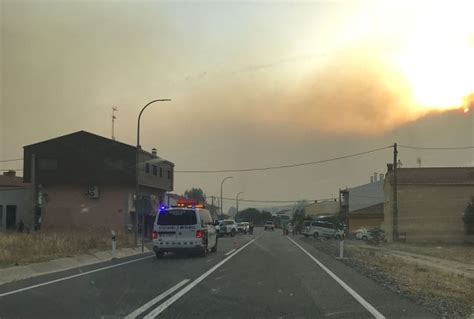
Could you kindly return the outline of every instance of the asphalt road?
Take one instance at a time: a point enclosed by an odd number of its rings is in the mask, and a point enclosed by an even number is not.
[[[257,228],[254,235],[239,235],[233,238],[220,238],[218,253],[212,253],[205,257],[185,257],[171,255],[159,260],[150,255],[123,259],[7,284],[0,286],[0,318],[120,318],[124,317],[133,318],[320,318],[432,318],[436,316],[407,300],[379,285],[336,260],[295,237],[284,237],[280,230],[266,231]]]

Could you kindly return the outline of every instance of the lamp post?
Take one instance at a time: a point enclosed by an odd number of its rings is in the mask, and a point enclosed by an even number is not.
[[[137,133],[136,156],[136,163],[135,167],[136,181],[135,206],[135,246],[137,246],[138,240],[138,210],[137,204],[139,197],[139,155],[141,147],[140,144],[140,123],[141,117],[143,113],[147,107],[154,103],[159,102],[171,101],[171,99],[156,99],[151,101],[143,107],[139,113],[137,124]],[[144,245],[145,217],[143,213],[142,224],[142,252],[144,252]]]
[[[228,176],[223,179],[221,183],[221,187],[220,192],[221,190],[220,197],[220,204],[221,218],[223,214],[223,185],[225,181],[229,179],[233,179],[233,176]]]
[[[245,192],[239,192],[238,194],[237,192],[236,199],[236,215],[238,214],[239,210],[239,196]]]

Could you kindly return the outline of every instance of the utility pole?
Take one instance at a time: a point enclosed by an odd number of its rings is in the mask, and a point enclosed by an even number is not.
[[[399,237],[398,228],[398,206],[397,185],[397,173],[398,169],[397,168],[398,164],[397,157],[398,156],[397,143],[394,143],[393,160],[393,241],[397,241]]]
[[[115,120],[117,117],[115,116],[115,112],[119,111],[118,110],[118,108],[114,106],[113,108],[112,106],[112,140],[116,141],[115,140],[115,132],[114,128],[115,124]]]

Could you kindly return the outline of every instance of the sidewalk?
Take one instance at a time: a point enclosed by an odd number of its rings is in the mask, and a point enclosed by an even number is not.
[[[110,249],[106,251],[100,251],[93,253],[80,255],[72,257],[62,258],[49,261],[20,266],[16,266],[7,268],[0,269],[0,285],[10,282],[29,278],[70,269],[93,264],[112,260],[112,253]],[[129,248],[117,249],[116,254],[116,258],[122,258],[142,254],[140,246],[136,248]],[[151,251],[145,246],[145,254]]]
[[[393,250],[385,247],[371,246],[367,245],[353,244],[348,243],[347,246],[377,251],[400,258],[409,263],[427,267],[436,269],[445,272],[464,276],[468,278],[474,279],[474,264],[468,263],[464,263],[456,261],[424,255],[401,251],[397,250]]]

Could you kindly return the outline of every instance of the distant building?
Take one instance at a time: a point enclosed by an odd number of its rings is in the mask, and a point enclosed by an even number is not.
[[[384,213],[383,209],[384,197],[384,188],[383,190],[384,181],[383,174],[379,174],[375,173],[370,179],[370,183],[350,188],[347,189],[348,195],[349,227],[349,232],[353,233],[360,228],[364,228],[368,229],[373,228],[383,228]]]
[[[17,177],[15,171],[9,171],[0,176],[0,231],[4,231],[9,230],[13,231],[17,229],[18,224],[22,221],[27,229],[33,229],[33,196],[31,184],[25,184],[22,177]]]
[[[335,199],[332,200],[317,201],[304,207],[304,212],[307,217],[316,218],[322,217],[333,216],[337,215],[340,211],[340,203]]]
[[[401,168],[397,169],[398,225],[399,238],[411,242],[439,242],[452,243],[465,241],[466,237],[462,217],[464,211],[474,194],[474,167],[441,167],[437,168]],[[384,185],[385,204],[384,209],[384,222],[387,241],[393,241],[393,223],[394,219],[393,212],[393,166],[389,165]]]
[[[97,228],[118,230],[128,228],[133,228],[136,211],[134,203],[136,176],[136,147],[84,131],[79,131],[71,134],[30,145],[24,147],[24,182],[35,184],[38,197],[44,199],[40,206],[42,227],[51,228]],[[139,163],[140,207],[145,211],[147,230],[149,232],[155,215],[155,206],[165,202],[165,192],[173,190],[174,164],[157,156],[156,151],[148,152],[141,150],[139,154]],[[140,215],[139,226],[143,222]]]

